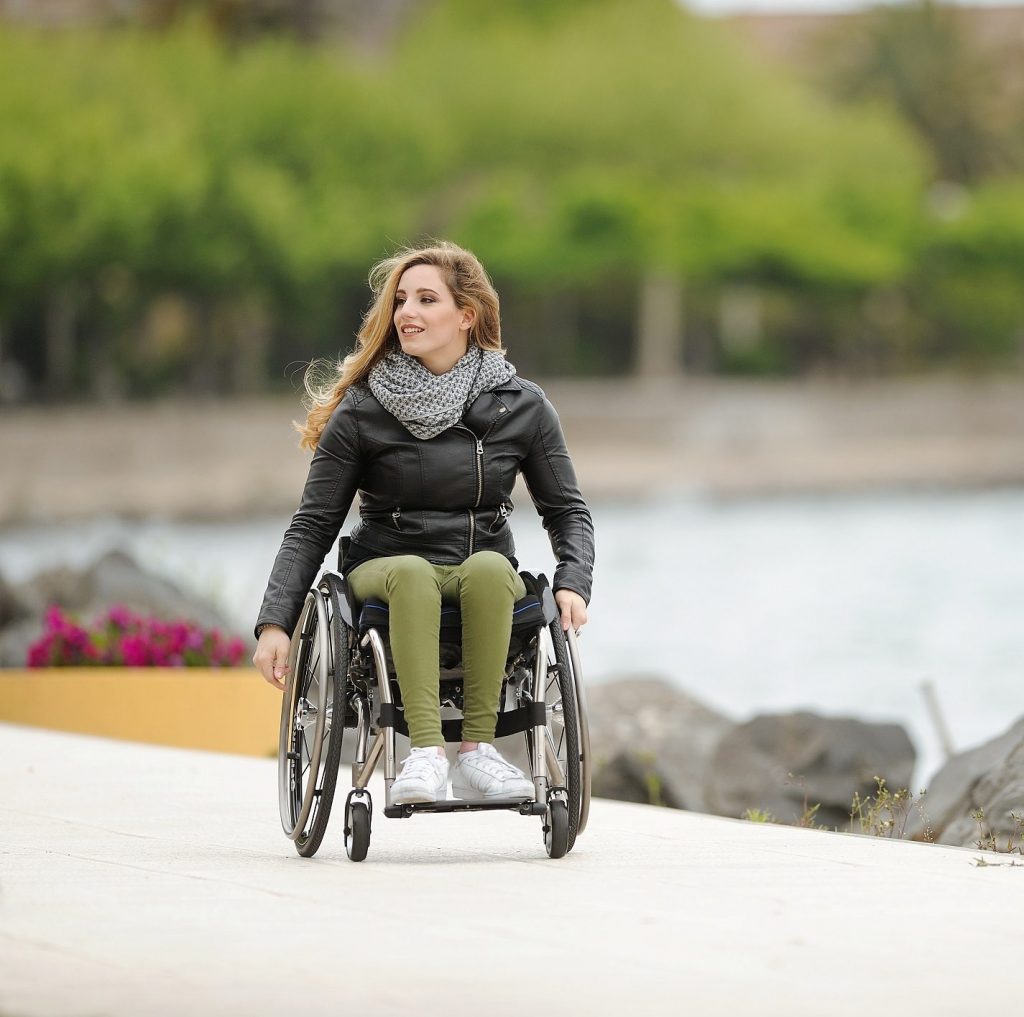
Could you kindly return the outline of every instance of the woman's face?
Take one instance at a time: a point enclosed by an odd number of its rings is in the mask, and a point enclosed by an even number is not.
[[[451,293],[436,266],[419,264],[408,268],[400,278],[395,300],[393,319],[402,349],[407,354],[415,357],[434,374],[446,373],[466,352],[468,347],[468,333],[475,313],[469,308],[462,309],[457,306]]]

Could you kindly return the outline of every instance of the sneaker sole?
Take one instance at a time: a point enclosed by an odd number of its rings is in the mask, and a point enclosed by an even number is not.
[[[446,790],[433,795],[425,792],[422,793],[412,792],[400,797],[392,796],[391,800],[391,804],[395,805],[414,804],[429,804],[448,800]]]
[[[502,791],[490,793],[483,793],[472,787],[453,784],[452,789],[453,798],[461,800],[518,799],[534,799],[535,793],[532,783],[528,790],[524,789],[519,791]]]

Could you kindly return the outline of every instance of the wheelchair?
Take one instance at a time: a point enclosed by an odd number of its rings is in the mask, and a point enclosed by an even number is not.
[[[308,593],[292,638],[281,715],[278,761],[280,814],[283,828],[301,857],[313,857],[323,841],[332,809],[345,744],[352,758],[351,785],[344,802],[344,843],[348,859],[362,862],[368,853],[374,808],[367,784],[383,756],[385,818],[409,818],[418,813],[504,809],[542,818],[543,845],[551,859],[567,855],[587,826],[591,793],[591,754],[580,658],[574,631],[563,632],[552,591],[545,576],[520,571],[528,595],[514,604],[512,630],[499,702],[496,738],[523,734],[534,796],[394,805],[389,798],[396,775],[396,734],[408,734],[389,645],[387,605],[373,599],[358,604],[340,571],[327,570]],[[461,620],[459,607],[441,606],[439,703],[445,743],[460,742],[462,701]]]

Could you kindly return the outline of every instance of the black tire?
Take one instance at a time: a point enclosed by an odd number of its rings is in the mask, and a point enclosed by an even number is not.
[[[554,798],[549,800],[547,813],[545,817],[544,836],[545,847],[549,858],[556,859],[563,857],[569,851],[569,812],[561,799]]]
[[[554,651],[554,669],[550,669],[545,691],[545,701],[549,715],[548,735],[552,740],[555,752],[564,771],[566,780],[568,823],[567,851],[572,851],[578,832],[581,804],[581,775],[579,721],[574,682],[565,637],[560,620],[556,619],[549,628]]]
[[[288,682],[282,707],[281,742],[279,764],[282,823],[301,857],[312,857],[319,848],[327,829],[334,797],[345,729],[344,722],[349,651],[347,631],[342,631],[340,640],[333,637],[335,614],[329,597],[322,589],[310,591],[304,611],[294,634]],[[311,732],[296,719],[301,700],[312,702],[323,719],[318,718]],[[307,814],[303,817],[303,806],[312,781],[311,802]]]
[[[348,858],[354,862],[363,861],[367,856],[370,840],[371,827],[369,810],[366,803],[360,800],[352,800],[346,809],[345,840],[345,847]]]

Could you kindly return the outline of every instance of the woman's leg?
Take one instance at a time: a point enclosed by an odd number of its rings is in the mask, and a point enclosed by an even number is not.
[[[472,555],[452,572],[441,588],[445,600],[457,598],[461,606],[464,683],[464,707],[463,742],[491,742],[494,738],[499,695],[509,646],[513,604],[527,594],[523,581],[506,557],[495,551],[482,551]]]
[[[349,574],[348,581],[358,600],[375,597],[389,604],[389,631],[392,656],[401,692],[412,748],[444,745],[440,722],[439,695],[439,637],[441,592],[438,569],[419,556],[406,555],[373,559],[360,565]]]

